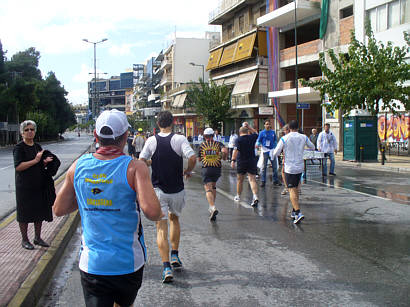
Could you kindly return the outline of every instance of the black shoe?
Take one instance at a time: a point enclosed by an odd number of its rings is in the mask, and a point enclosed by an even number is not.
[[[33,242],[35,245],[39,245],[43,247],[49,247],[50,245],[48,244],[40,238],[41,239],[34,239]]]
[[[329,175],[333,176],[337,176],[336,175],[335,173],[329,173]]]
[[[280,186],[283,184],[281,182],[277,181],[275,183],[274,181],[274,186]]]
[[[22,247],[29,250],[33,250],[34,248],[34,246],[28,241],[22,241]]]
[[[260,185],[260,187],[265,187],[265,182],[263,180]]]

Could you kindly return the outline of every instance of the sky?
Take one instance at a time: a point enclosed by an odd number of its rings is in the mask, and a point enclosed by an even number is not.
[[[14,54],[34,46],[41,56],[39,67],[44,78],[52,70],[68,93],[67,98],[71,104],[87,104],[87,83],[94,75],[94,55],[93,44],[84,42],[83,38],[95,43],[107,37],[105,42],[97,44],[96,52],[97,72],[101,77],[117,76],[131,68],[133,64],[145,64],[146,60],[168,47],[174,37],[188,37],[203,38],[206,31],[220,31],[220,26],[208,26],[209,13],[218,7],[219,0],[125,0],[117,1],[73,0],[69,1],[43,0],[36,1],[28,0],[1,0],[0,19],[0,39],[8,60]]]

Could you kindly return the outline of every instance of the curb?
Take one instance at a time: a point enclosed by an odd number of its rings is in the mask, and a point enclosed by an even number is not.
[[[358,162],[338,161],[336,161],[336,164],[338,164],[342,166],[349,167],[353,168],[356,167],[364,169],[382,171],[389,172],[410,173],[410,168],[388,166],[379,164],[371,165],[361,164],[363,163]]]
[[[43,294],[43,292],[49,281],[53,277],[52,273],[57,265],[63,253],[78,225],[80,218],[78,211],[71,213],[53,241],[52,242],[50,247],[41,258],[33,270],[22,284],[20,288],[7,306],[9,307],[26,306],[35,306]]]

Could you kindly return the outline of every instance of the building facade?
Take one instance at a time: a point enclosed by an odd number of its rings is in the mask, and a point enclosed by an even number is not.
[[[128,111],[129,112],[133,104],[133,98],[128,96],[132,94],[134,86],[134,74],[132,71],[122,73],[118,76],[113,76],[108,79],[102,78],[93,79],[88,82],[89,110],[93,110],[93,102],[95,102],[95,110],[97,117],[103,110],[117,109],[124,112]]]
[[[162,51],[157,59],[161,61],[160,67],[153,73],[162,77],[155,89],[160,95],[160,100],[162,109],[172,111],[174,118],[174,128],[176,132],[189,136],[197,135],[201,128],[199,123],[197,114],[185,106],[185,100],[187,95],[186,90],[193,84],[197,83],[200,78],[208,83],[209,76],[205,69],[208,58],[210,45],[212,41],[212,36],[220,38],[218,33],[209,32],[205,34],[211,38],[176,38],[166,49]]]
[[[410,0],[395,0],[391,1],[385,0],[380,1],[374,0],[355,0],[354,6],[355,22],[355,33],[358,40],[364,42],[366,41],[364,28],[365,20],[368,17],[371,23],[372,28],[376,40],[386,44],[390,41],[395,46],[402,47],[407,45],[404,39],[403,31],[410,32]],[[386,113],[379,113],[378,124],[378,130],[379,138],[391,144],[396,144],[397,149],[405,149],[407,146],[407,151],[410,152],[409,140],[410,128],[410,110],[406,110],[401,102],[397,102],[398,106],[398,114]],[[406,61],[410,63],[410,54],[407,54]],[[405,85],[410,86],[410,80],[408,80]]]
[[[209,25],[220,25],[222,29],[222,39],[221,44],[211,48],[206,69],[209,73],[212,80],[219,85],[223,84],[231,88],[231,105],[234,112],[232,118],[224,123],[223,130],[223,135],[229,135],[231,130],[237,130],[243,121],[247,121],[257,129],[263,126],[263,120],[273,115],[273,109],[268,99],[268,61],[266,28],[256,26],[257,19],[266,14],[266,0],[222,0],[217,8],[209,14]]]
[[[269,97],[275,107],[276,128],[291,120],[298,120],[304,132],[309,135],[313,127],[321,130],[325,123],[330,123],[334,134],[338,137],[338,145],[342,139],[341,114],[337,111],[329,114],[322,105],[319,92],[309,87],[303,87],[299,79],[313,80],[323,77],[319,64],[319,53],[332,49],[339,53],[347,52],[350,41],[350,31],[354,29],[354,12],[353,8],[354,0],[344,0],[328,1],[328,8],[320,6],[327,1],[313,0],[267,0],[269,13],[258,19],[258,25],[266,27],[268,32],[268,39],[270,79]]]

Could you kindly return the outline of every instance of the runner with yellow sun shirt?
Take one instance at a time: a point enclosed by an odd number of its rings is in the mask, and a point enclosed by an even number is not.
[[[204,131],[204,140],[199,149],[198,161],[202,163],[202,179],[204,184],[204,188],[206,192],[206,197],[209,204],[209,217],[210,221],[215,221],[218,211],[215,206],[216,190],[216,183],[221,175],[221,159],[226,160],[228,152],[226,148],[221,142],[215,141],[213,140],[214,132],[213,128],[206,128]]]

